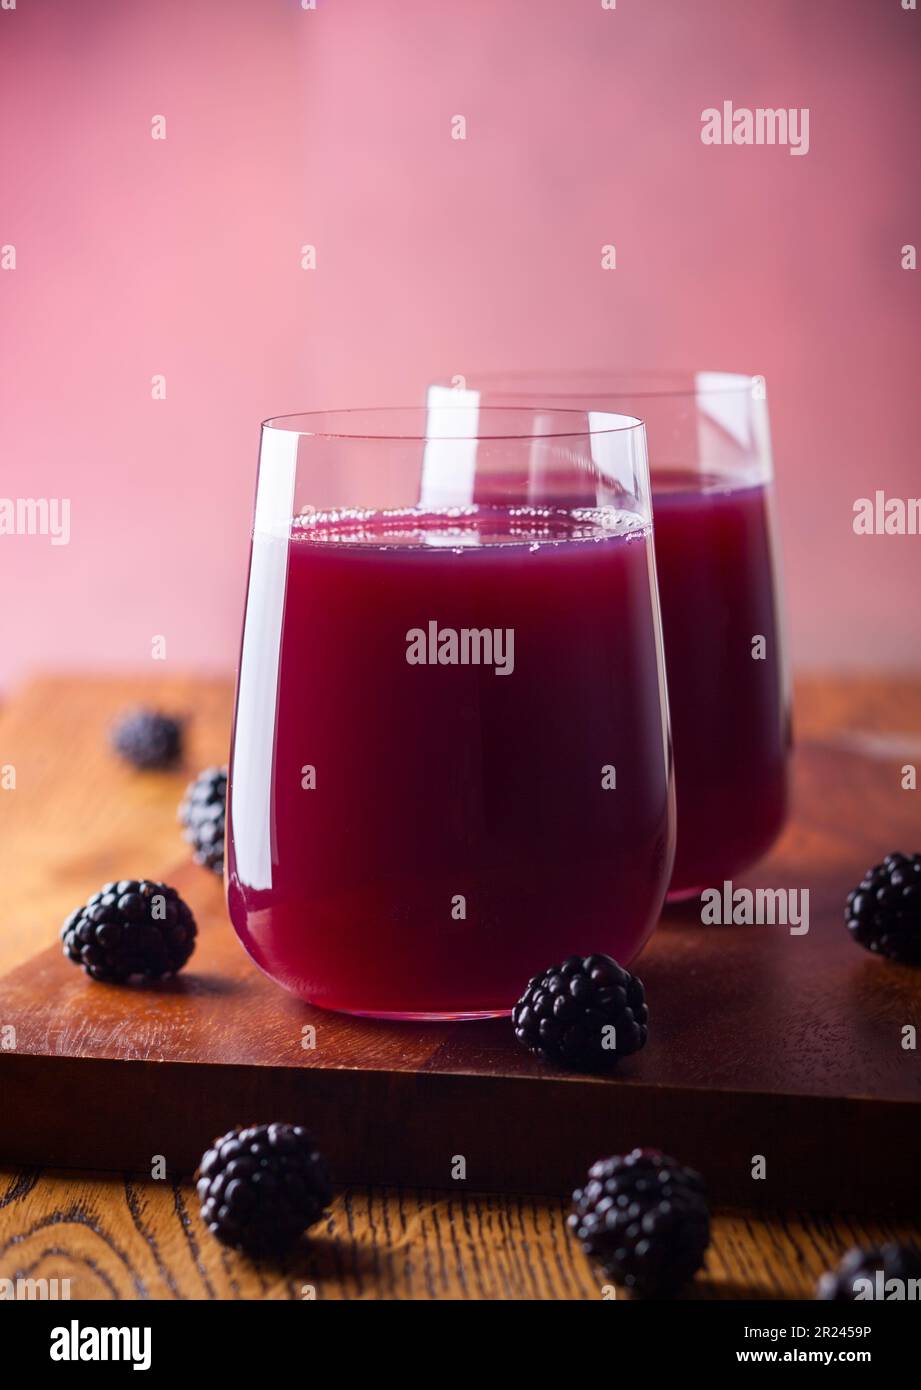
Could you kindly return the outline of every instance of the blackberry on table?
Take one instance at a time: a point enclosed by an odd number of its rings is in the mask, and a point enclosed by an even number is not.
[[[173,887],[152,881],[122,880],[107,883],[82,906],[69,915],[61,929],[64,953],[97,981],[121,983],[136,975],[144,979],[155,979],[178,972],[188,960],[194,949],[197,930],[194,915]]]
[[[303,1127],[278,1122],[233,1129],[215,1141],[203,1156],[195,1177],[202,1218],[214,1236],[227,1245],[255,1254],[281,1253],[306,1229],[318,1222],[333,1196],[326,1164],[309,1133]]]
[[[913,1246],[888,1243],[881,1246],[867,1249],[854,1248],[844,1256],[836,1270],[824,1273],[818,1282],[816,1298],[823,1301],[863,1301],[880,1297],[886,1298],[886,1281],[897,1279],[902,1286],[902,1298],[921,1298],[921,1252]]]
[[[185,839],[192,847],[195,861],[219,875],[223,874],[227,779],[227,767],[211,767],[204,770],[188,787],[179,809],[179,819],[184,828]]]
[[[598,1161],[590,1168],[586,1185],[573,1193],[573,1212],[567,1223],[589,1257],[597,1261],[608,1277],[641,1297],[671,1296],[690,1280],[702,1265],[710,1237],[709,1213],[703,1180],[698,1173],[655,1150],[635,1149],[627,1156],[614,1156]]]
[[[543,1060],[585,1070],[599,1069],[641,1049],[646,1044],[648,1015],[643,984],[609,956],[598,954],[583,957],[573,956],[533,977],[511,1013],[515,1033],[520,1042]]]
[[[907,855],[894,851],[866,873],[858,886],[848,894],[845,912],[847,927],[853,939],[867,950],[905,964],[921,964],[921,854]]]
[[[139,709],[122,716],[112,730],[112,743],[115,750],[120,756],[137,768],[148,770],[168,768],[177,762],[182,752],[182,723],[178,720],[154,710]]]

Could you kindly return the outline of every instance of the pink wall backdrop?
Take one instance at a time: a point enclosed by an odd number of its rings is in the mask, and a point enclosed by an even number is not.
[[[293,0],[24,1],[0,14],[0,245],[16,246],[16,268],[0,272],[0,496],[70,498],[71,543],[54,548],[44,536],[0,536],[0,684],[40,667],[143,667],[159,633],[175,667],[229,668],[236,659],[259,419],[272,413],[413,398],[425,376],[487,367],[630,364],[761,371],[769,380],[794,660],[801,666],[918,665],[915,613],[921,573],[921,537],[853,535],[852,502],[880,488],[897,497],[919,496],[921,272],[901,269],[901,246],[921,243],[918,119],[921,102],[921,15],[891,0],[621,0],[609,11],[597,0],[318,0],[314,11]],[[727,99],[736,106],[810,109],[810,153],[796,158],[784,147],[704,147],[700,112]],[[301,245],[316,246],[316,270],[301,269]],[[601,269],[603,244],[616,246],[617,270]],[[451,139],[452,116],[465,116],[467,140]],[[151,399],[151,378],[166,376],[166,399]],[[167,139],[151,139],[153,116],[165,116]]]

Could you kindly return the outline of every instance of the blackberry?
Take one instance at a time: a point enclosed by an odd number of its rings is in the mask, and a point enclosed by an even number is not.
[[[868,871],[858,886],[848,894],[845,915],[847,926],[853,939],[870,951],[899,962],[910,964],[921,964],[921,854],[907,855],[895,851]]]
[[[893,1279],[898,1280],[902,1286],[900,1291],[902,1299],[918,1299],[921,1295],[921,1253],[917,1248],[890,1243],[868,1249],[854,1248],[846,1254],[835,1271],[824,1272],[818,1283],[816,1297],[823,1301],[863,1301],[867,1299],[887,1298],[886,1281]],[[869,1283],[859,1283],[863,1279]]]
[[[140,709],[122,716],[114,728],[112,734],[112,743],[116,752],[135,767],[143,769],[164,769],[177,762],[182,753],[182,725],[180,721],[153,710]]]
[[[202,1218],[214,1236],[225,1244],[254,1254],[280,1253],[320,1218],[333,1196],[326,1165],[308,1132],[302,1127],[280,1122],[233,1129],[215,1141],[202,1158],[196,1177]]]
[[[154,979],[178,972],[193,953],[197,931],[194,915],[173,887],[151,881],[122,880],[105,884],[87,903],[70,914],[61,930],[64,953],[96,980],[121,983],[133,976]]]
[[[639,1050],[646,1044],[648,1015],[643,984],[608,956],[599,954],[583,957],[574,956],[532,978],[511,1014],[517,1039],[542,1059],[585,1070],[597,1069]]]
[[[185,839],[192,847],[195,861],[219,875],[223,874],[227,776],[227,767],[212,767],[203,771],[188,787],[179,809],[179,819],[184,828]]]
[[[630,1154],[602,1159],[589,1168],[587,1185],[573,1193],[574,1210],[567,1223],[587,1254],[599,1263],[607,1276],[641,1297],[672,1295],[691,1279],[703,1263],[710,1236],[709,1214],[703,1181],[699,1174],[655,1150],[635,1149]]]

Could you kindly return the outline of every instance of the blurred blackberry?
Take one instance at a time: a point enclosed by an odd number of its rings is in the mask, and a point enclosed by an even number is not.
[[[184,828],[185,839],[192,847],[195,861],[219,875],[223,874],[227,778],[227,767],[212,767],[203,771],[188,787],[179,809],[179,819]]]
[[[178,972],[193,953],[197,931],[194,915],[173,887],[150,881],[124,880],[107,884],[67,918],[61,930],[64,953],[96,980],[119,983],[133,976],[154,979]]]
[[[905,1298],[921,1296],[921,1252],[915,1247],[889,1243],[877,1248],[853,1249],[846,1254],[835,1271],[824,1272],[818,1283],[816,1297],[823,1301],[861,1301],[885,1296],[885,1282],[895,1278],[906,1286],[912,1281],[916,1281],[913,1295],[907,1287],[902,1291]],[[856,1287],[859,1280],[868,1280],[871,1291],[868,1295],[866,1284]],[[877,1275],[882,1275],[882,1292],[878,1292]]]
[[[895,851],[868,871],[858,886],[849,893],[845,913],[847,925],[853,939],[868,950],[899,962],[910,964],[921,964],[921,854],[907,855]]]
[[[646,1044],[648,1015],[643,984],[608,956],[597,954],[582,958],[574,956],[532,978],[511,1014],[515,1033],[520,1042],[543,1060],[592,1071],[639,1050]]]
[[[196,1177],[202,1218],[214,1236],[227,1245],[255,1254],[281,1253],[307,1228],[318,1222],[333,1195],[326,1165],[308,1132],[300,1126],[275,1123],[234,1129],[215,1141],[203,1156]]]
[[[155,711],[142,709],[123,715],[112,730],[112,743],[116,752],[135,767],[143,769],[161,769],[169,767],[179,760],[182,750],[182,726],[180,721]]]
[[[599,1160],[589,1169],[587,1185],[573,1193],[574,1211],[567,1221],[588,1256],[598,1262],[607,1276],[641,1297],[668,1296],[677,1292],[701,1268],[710,1237],[709,1215],[703,1180],[699,1174],[655,1150],[634,1149],[630,1154]]]

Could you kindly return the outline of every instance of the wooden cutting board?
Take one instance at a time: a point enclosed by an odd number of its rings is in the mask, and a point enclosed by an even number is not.
[[[651,1016],[649,1046],[608,1077],[587,1077],[546,1068],[518,1048],[507,1020],[447,1025],[399,1025],[347,1018],[311,1008],[279,990],[249,962],[228,924],[219,882],[186,860],[173,815],[187,776],[225,749],[229,692],[226,683],[173,683],[162,688],[159,704],[194,710],[187,767],[174,774],[136,774],[119,766],[105,750],[105,725],[141,684],[70,681],[35,683],[3,720],[0,762],[17,767],[17,789],[1,796],[5,898],[14,903],[9,940],[21,963],[0,978],[0,1028],[16,1047],[0,1052],[0,1162],[149,1171],[160,1155],[169,1171],[190,1171],[212,1137],[237,1123],[284,1118],[314,1129],[340,1181],[451,1187],[461,1166],[471,1190],[568,1192],[594,1158],[639,1144],[661,1147],[704,1171],[714,1197],[724,1202],[865,1210],[915,1207],[921,1151],[921,1058],[903,1045],[906,1025],[921,1026],[921,972],[875,959],[850,943],[841,916],[846,890],[888,849],[918,849],[918,793],[901,790],[899,770],[919,745],[917,688],[909,705],[890,692],[886,704],[909,731],[885,736],[877,729],[878,688],[855,726],[853,700],[844,715],[834,686],[806,691],[807,728],[796,757],[795,817],[773,857],[735,885],[810,889],[810,931],[797,937],[781,926],[701,926],[698,904],[668,912],[636,968],[646,984]],[[196,954],[179,979],[156,987],[99,985],[65,960],[56,941],[60,919],[108,878],[146,875],[173,883],[197,914],[201,936]],[[16,894],[17,884],[33,885],[25,905]],[[757,1155],[764,1159],[764,1178],[751,1175]]]

